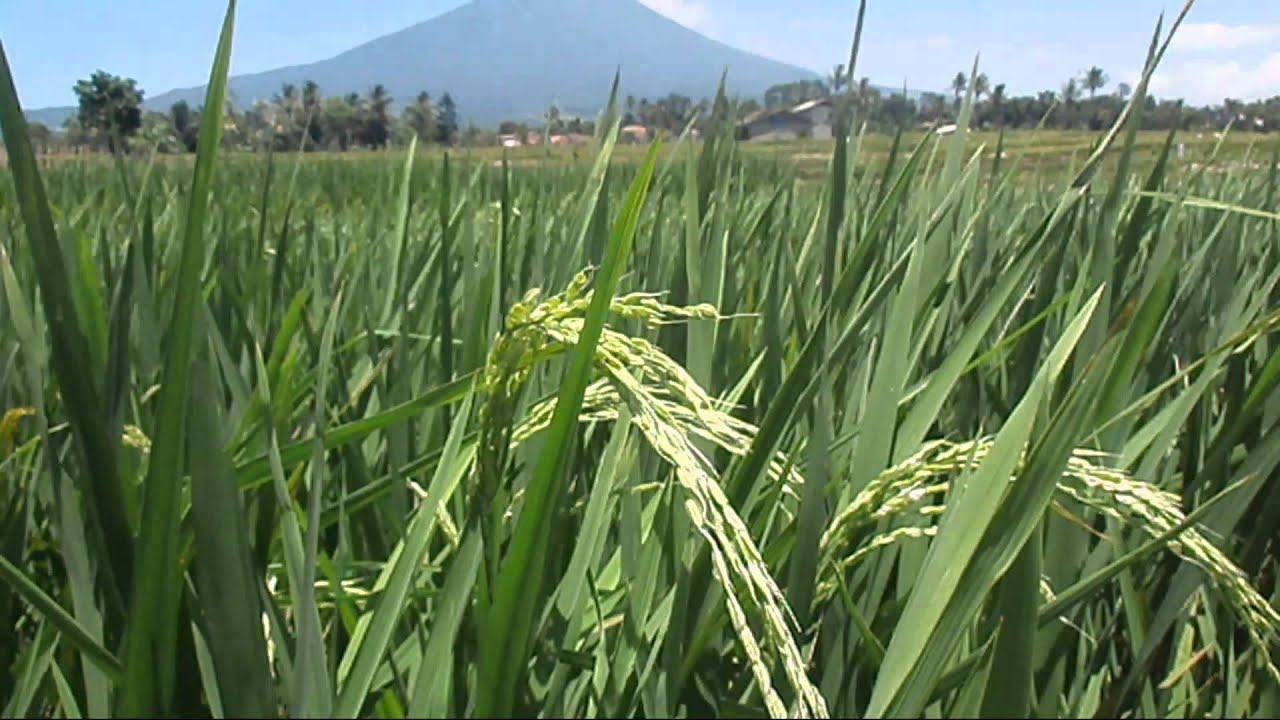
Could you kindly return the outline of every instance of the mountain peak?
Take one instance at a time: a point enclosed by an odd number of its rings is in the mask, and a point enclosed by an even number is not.
[[[383,84],[394,99],[406,100],[425,90],[437,97],[447,91],[455,98],[462,119],[490,126],[504,119],[529,120],[540,118],[549,104],[556,101],[567,114],[591,115],[605,104],[616,68],[621,68],[622,94],[656,99],[674,92],[697,99],[714,95],[722,72],[728,70],[729,92],[758,97],[771,85],[816,77],[815,73],[727,46],[683,26],[635,0],[474,0],[439,16],[376,39],[319,62],[231,78],[229,90],[241,105],[272,97],[285,82],[299,85],[312,79],[328,97],[368,91],[375,84]],[[147,107],[166,109],[180,98],[198,104],[204,95],[201,87],[153,95]]]

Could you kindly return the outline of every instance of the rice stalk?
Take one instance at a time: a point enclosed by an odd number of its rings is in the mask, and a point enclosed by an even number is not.
[[[835,573],[844,573],[873,552],[904,540],[933,536],[936,527],[906,526],[861,541],[859,534],[882,520],[902,520],[909,514],[928,519],[942,515],[945,505],[924,503],[949,491],[952,484],[971,464],[981,462],[993,446],[991,439],[983,438],[964,442],[934,441],[926,444],[918,453],[880,475],[837,516],[822,538],[822,548],[828,559],[816,600],[827,603],[836,592]],[[1072,500],[1124,523],[1156,539],[1186,521],[1180,497],[1096,462],[1109,455],[1085,448],[1075,449],[1056,489],[1061,500]],[[1272,650],[1280,640],[1280,614],[1254,587],[1240,568],[1193,526],[1168,543],[1167,550],[1205,572],[1215,590],[1222,596],[1245,628],[1256,651],[1264,658],[1267,672],[1279,682],[1280,676]],[[1053,591],[1046,582],[1040,587],[1044,598],[1052,600]]]
[[[675,469],[676,478],[688,495],[683,505],[698,532],[710,544],[717,577],[724,587],[728,613],[765,703],[773,717],[787,717],[788,711],[773,685],[767,654],[780,663],[796,699],[793,714],[826,717],[826,702],[806,674],[806,663],[794,638],[795,619],[746,525],[720,487],[713,464],[695,444],[695,437],[710,440],[733,452],[744,455],[750,444],[752,427],[725,414],[683,368],[648,341],[605,328],[596,353],[596,369],[604,376],[588,386],[580,421],[615,420],[623,405],[650,446]],[[505,333],[496,340],[485,368],[485,432],[496,459],[506,455],[493,444],[508,434],[501,429],[511,426],[514,398],[536,363],[576,345],[591,295],[584,292],[590,279],[586,271],[579,273],[562,294],[541,300],[539,290],[530,291],[509,313]],[[642,320],[649,328],[692,319],[718,319],[718,312],[712,306],[675,307],[663,303],[653,294],[635,293],[614,298],[609,309],[618,316]],[[510,434],[511,445],[528,438],[548,424],[555,405],[553,400],[537,405]],[[751,627],[752,617],[763,624],[763,644]],[[496,497],[495,488],[480,488],[483,498]],[[487,474],[498,476],[500,458]]]

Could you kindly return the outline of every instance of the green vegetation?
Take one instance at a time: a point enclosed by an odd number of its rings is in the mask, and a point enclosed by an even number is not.
[[[10,163],[0,191],[0,709],[4,716],[382,717],[473,716],[1267,717],[1280,713],[1275,528],[1280,521],[1280,147],[1250,149],[1219,173],[1216,156],[1174,173],[1175,134],[1152,155],[1139,154],[1138,116],[1097,138],[1072,164],[1023,173],[1026,150],[968,132],[976,83],[964,90],[957,134],[901,137],[872,159],[868,135],[839,136],[821,181],[798,182],[795,165],[734,143],[731,105],[721,97],[700,143],[667,137],[634,162],[613,162],[622,105],[614,93],[588,161],[519,163],[421,153],[415,141],[395,157],[230,156],[219,148],[234,10],[230,4],[190,165],[134,158],[39,167],[0,48],[0,123]],[[1146,78],[1167,42],[1157,30]],[[1142,113],[1145,83],[1138,85],[1129,112]]]
[[[444,147],[498,146],[501,134],[536,141],[541,134],[594,135],[595,119],[564,116],[555,104],[548,108],[541,124],[506,120],[491,128],[459,124],[459,110],[448,91],[436,101],[427,91],[410,98],[391,98],[380,84],[365,93],[326,98],[321,87],[310,81],[301,87],[287,83],[270,99],[239,108],[228,105],[223,113],[223,147],[229,150],[342,151],[357,149],[406,148],[412,139]],[[1041,129],[1076,136],[1086,147],[1092,134],[1113,125],[1131,96],[1132,88],[1121,82],[1109,93],[1098,94],[1110,82],[1104,70],[1093,66],[1078,79],[1070,78],[1059,92],[1048,90],[1029,96],[1009,96],[1003,83],[992,85],[985,72],[975,75],[972,128],[990,132]],[[836,65],[828,81],[808,80],[771,86],[762,98],[743,98],[733,104],[732,112],[740,121],[756,111],[788,108],[812,99],[847,98],[868,130],[883,135],[954,123],[970,81],[967,73],[957,73],[949,87],[955,98],[929,91],[912,97],[874,87],[866,76],[851,85],[842,65]],[[1140,122],[1143,129],[1162,136],[1173,129],[1212,134],[1231,127],[1237,136],[1267,137],[1280,127],[1280,96],[1251,102],[1228,99],[1216,106],[1192,107],[1177,99],[1147,97]],[[141,94],[126,80],[95,75],[93,83],[110,82],[138,123],[123,133],[132,148],[141,152],[194,153],[199,117],[184,100],[174,104],[167,113],[141,110]],[[711,98],[695,99],[674,93],[655,99],[627,96],[622,106],[623,123],[678,135],[690,124],[704,132],[711,121]],[[110,136],[103,123],[87,119],[83,110],[80,116],[69,118],[62,134],[55,136],[44,126],[32,125],[33,139],[42,153],[108,148]],[[86,79],[77,88],[96,86]]]
[[[97,71],[90,78],[78,82],[74,89],[78,99],[78,113],[75,120],[82,133],[89,138],[98,139],[110,149],[122,146],[142,125],[141,103],[143,94],[134,80],[117,77],[103,71]]]
[[[595,118],[566,117],[555,103],[548,107],[540,123],[506,118],[492,126],[460,125],[458,107],[447,91],[437,101],[425,90],[412,97],[394,98],[381,83],[363,92],[327,98],[321,85],[309,80],[300,87],[286,82],[271,96],[240,107],[227,103],[222,116],[224,149],[248,151],[340,151],[407,147],[411,141],[445,147],[499,147],[501,138],[522,144],[543,141],[545,135],[591,136],[596,133]],[[872,132],[891,136],[899,132],[923,131],[957,121],[968,86],[974,85],[969,127],[977,131],[1046,130],[1090,136],[1115,124],[1132,96],[1133,88],[1122,81],[1106,92],[1112,80],[1104,69],[1095,65],[1063,83],[1060,90],[1045,90],[1033,95],[1010,96],[1004,83],[993,84],[986,73],[957,72],[947,86],[948,93],[894,90],[873,86],[868,76],[855,82],[845,64],[836,64],[828,78],[781,83],[767,88],[761,97],[736,97],[730,111],[740,122],[760,111],[781,111],[811,100],[830,99],[855,107],[860,124]],[[141,152],[194,153],[199,119],[185,100],[172,104],[167,113],[142,110],[142,93],[133,81],[98,72],[76,85],[80,114],[68,118],[60,135],[41,125],[32,125],[33,142],[42,153],[108,149],[117,135]],[[1142,116],[1132,119],[1141,128],[1162,135],[1173,129],[1205,134],[1232,129],[1239,135],[1265,136],[1280,128],[1280,95],[1248,102],[1228,97],[1219,105],[1192,106],[1177,98],[1145,96]],[[621,109],[624,126],[644,126],[646,140],[660,131],[678,135],[689,125],[704,133],[712,121],[712,100],[673,93],[652,99],[627,95]]]

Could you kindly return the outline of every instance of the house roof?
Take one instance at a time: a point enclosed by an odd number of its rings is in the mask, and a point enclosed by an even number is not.
[[[832,103],[829,98],[819,98],[802,103],[792,108],[791,111],[797,113],[803,113],[820,106],[828,106]]]
[[[772,117],[784,114],[794,116],[798,119],[806,112],[820,106],[828,106],[832,103],[827,97],[802,103],[793,107],[782,107],[759,110],[748,115],[740,121],[738,125],[748,125]]]
[[[785,114],[790,115],[794,114],[791,109],[785,108],[776,108],[759,110],[748,115],[741,120],[739,124],[750,124],[772,117]]]

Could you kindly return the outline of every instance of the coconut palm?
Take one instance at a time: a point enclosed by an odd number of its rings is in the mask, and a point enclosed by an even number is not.
[[[297,150],[301,144],[303,121],[302,99],[295,84],[286,83],[281,86],[281,90],[273,96],[269,110],[269,120],[274,132],[277,148]]]
[[[456,104],[450,92],[445,92],[441,97],[437,114],[437,140],[443,144],[450,145],[455,141],[459,128],[459,122]]]
[[[308,80],[303,86],[301,98],[302,107],[306,110],[311,111],[319,106],[321,98],[321,94],[319,86],[315,81]]]
[[[1105,87],[1109,83],[1109,78],[1103,69],[1097,66],[1093,66],[1083,74],[1082,80],[1082,84],[1089,93],[1091,102],[1095,97],[1097,91]]]
[[[405,122],[413,131],[421,142],[428,141],[434,137],[436,121],[436,113],[429,93],[421,91],[412,104],[406,106],[403,113],[403,118]]]
[[[381,148],[385,146],[390,137],[392,125],[389,110],[392,99],[383,85],[378,84],[373,87],[368,96],[367,113],[365,118],[363,138],[366,144],[375,148]]]
[[[1067,81],[1062,90],[1061,96],[1065,104],[1072,105],[1080,99],[1080,88],[1075,78],[1072,78]]]
[[[990,106],[991,114],[998,125],[1003,125],[1004,119],[1004,107],[1006,99],[1006,85],[1002,83],[995,86],[990,95]]]
[[[980,101],[983,98],[990,92],[990,82],[988,76],[984,73],[979,73],[974,80],[974,94],[976,99]]]
[[[968,76],[963,72],[958,72],[952,80],[949,88],[953,91],[955,99],[955,106],[958,110],[961,100],[961,96],[968,87]]]
[[[834,65],[829,80],[832,94],[839,94],[846,86],[848,79],[844,63]]]
[[[319,121],[319,117],[321,110],[322,97],[319,85],[315,82],[308,80],[303,86],[300,101],[300,121],[306,129],[306,133],[309,139],[309,146],[314,147],[321,143],[323,130]]]
[[[637,121],[635,110],[637,101],[634,95],[628,94],[626,98],[625,105],[626,112],[624,118],[624,122],[628,125],[635,124]]]
[[[864,77],[859,80],[856,92],[856,100],[859,108],[865,113],[869,113],[878,105],[881,98],[881,94],[879,90],[871,86],[869,77]]]

